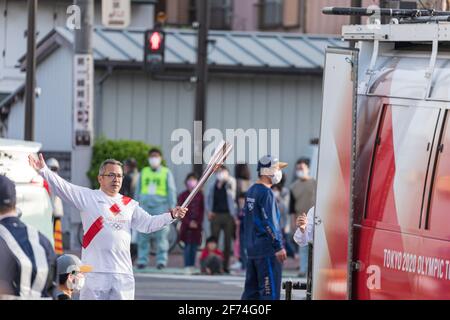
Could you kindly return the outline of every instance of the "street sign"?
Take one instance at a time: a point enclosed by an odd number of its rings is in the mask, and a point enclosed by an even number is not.
[[[128,27],[130,23],[131,9],[130,0],[102,0],[102,24],[106,27],[111,28],[122,29]]]
[[[74,124],[73,128],[74,132],[74,147],[88,146],[92,146],[93,120],[93,103],[94,77],[93,56],[90,54],[75,54],[74,59],[74,75],[73,86],[74,84],[73,101],[74,105],[73,110],[73,118]]]

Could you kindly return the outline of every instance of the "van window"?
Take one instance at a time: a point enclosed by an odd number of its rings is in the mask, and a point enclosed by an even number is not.
[[[420,214],[422,207],[425,181],[429,163],[432,146],[439,114],[439,109],[424,108],[384,105],[380,120],[374,152],[366,204],[366,219],[402,227],[419,229]]]
[[[430,200],[430,209],[427,224],[427,229],[430,229],[433,233],[437,233],[445,236],[446,239],[450,239],[449,213],[450,203],[450,122],[447,115],[446,124],[444,127],[442,137],[439,145],[441,145],[438,152],[433,187]]]

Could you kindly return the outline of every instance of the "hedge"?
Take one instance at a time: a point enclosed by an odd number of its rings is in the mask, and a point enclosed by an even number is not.
[[[137,162],[139,170],[148,165],[148,151],[152,148],[162,149],[160,147],[147,144],[141,141],[121,140],[108,140],[105,138],[100,138],[95,141],[90,169],[87,174],[94,189],[99,187],[97,179],[99,167],[104,160],[109,159],[115,159],[122,162],[129,158],[135,158]],[[165,166],[165,161],[162,162]]]

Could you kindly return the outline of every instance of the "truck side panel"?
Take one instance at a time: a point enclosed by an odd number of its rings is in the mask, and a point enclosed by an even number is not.
[[[318,179],[315,214],[316,222],[314,240],[312,295],[314,299],[347,299],[349,294],[348,287],[349,276],[348,269],[349,254],[348,241],[350,234],[350,193],[352,157],[352,121],[355,87],[355,70],[357,58],[356,51],[348,49],[339,49],[327,48],[323,93],[324,92],[319,152]]]

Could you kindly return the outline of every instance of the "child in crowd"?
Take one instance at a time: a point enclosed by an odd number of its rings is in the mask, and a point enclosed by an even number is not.
[[[205,248],[203,250],[200,257],[201,271],[204,274],[214,275],[215,274],[223,274],[223,267],[222,269],[223,262],[223,254],[217,247],[217,239],[213,237],[209,237],[206,242]]]

